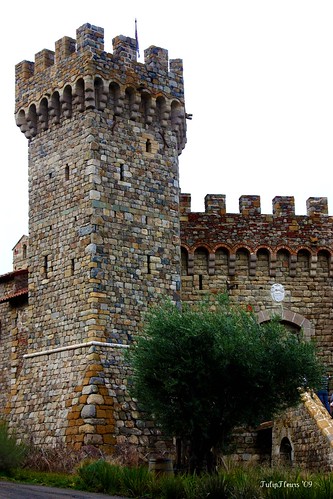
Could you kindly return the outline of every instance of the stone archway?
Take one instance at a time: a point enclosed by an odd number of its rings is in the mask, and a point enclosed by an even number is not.
[[[287,466],[291,466],[293,461],[293,451],[291,443],[288,437],[283,437],[280,444],[279,455],[279,459],[280,465]]]
[[[295,329],[302,330],[305,340],[310,340],[314,333],[315,332],[314,327],[310,321],[300,314],[294,312],[287,309],[283,309],[278,311],[274,309],[275,310],[265,310],[258,312],[257,317],[258,323],[269,321],[276,316],[280,317],[280,321],[289,324],[294,325]]]

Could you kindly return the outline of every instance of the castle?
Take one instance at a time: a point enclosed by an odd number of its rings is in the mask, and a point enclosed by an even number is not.
[[[260,322],[267,321],[275,314],[296,334],[302,331],[307,339],[315,338],[328,369],[333,372],[333,292],[332,287],[333,219],[328,215],[327,198],[310,198],[307,202],[307,216],[296,216],[293,197],[274,197],[272,214],[261,214],[259,196],[241,196],[239,213],[227,213],[225,195],[206,195],[204,213],[191,213],[191,195],[180,192],[178,158],[186,144],[186,118],[182,63],[181,59],[169,60],[167,50],[153,46],[145,50],[145,63],[136,62],[136,39],[123,36],[114,37],[112,54],[104,51],[104,29],[86,23],[78,29],[76,39],[64,37],[55,43],[55,51],[45,49],[35,55],[35,62],[24,61],[16,65],[16,123],[29,142],[29,237],[23,236],[14,248],[13,270],[0,277],[0,382],[0,413],[21,438],[28,433],[37,445],[54,445],[60,443],[79,449],[85,445],[95,445],[108,454],[126,442],[143,452],[160,450],[169,446],[152,422],[145,419],[127,390],[128,370],[123,354],[142,326],[144,311],[161,296],[169,296],[176,301],[193,302],[208,292],[227,292],[232,302],[244,304],[255,311]],[[333,469],[333,455],[329,447],[333,437],[333,425],[316,401],[305,396],[303,405],[293,412],[293,417],[270,423],[245,437],[237,453],[255,456],[270,453],[275,463],[285,455],[284,439],[288,439],[294,463]],[[259,434],[266,435],[261,450]]]

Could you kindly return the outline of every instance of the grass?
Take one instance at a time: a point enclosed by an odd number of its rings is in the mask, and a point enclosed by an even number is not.
[[[313,473],[292,469],[274,469],[267,467],[249,467],[233,466],[214,475],[161,475],[157,477],[144,466],[130,467],[112,464],[100,459],[82,464],[75,473],[57,473],[36,471],[25,469],[19,469],[12,472],[11,476],[3,474],[0,479],[9,479],[13,481],[34,484],[124,496],[130,498],[153,499],[265,499],[326,499],[333,496],[333,477],[328,473]]]

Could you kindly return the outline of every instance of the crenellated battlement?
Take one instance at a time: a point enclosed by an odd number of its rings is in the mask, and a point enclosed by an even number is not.
[[[327,197],[310,197],[306,203],[306,215],[296,215],[294,196],[274,196],[271,214],[262,214],[260,195],[242,195],[239,199],[239,213],[228,213],[225,194],[207,194],[203,212],[191,212],[191,194],[180,194],[178,156],[186,142],[186,119],[181,59],[169,60],[167,49],[152,46],[144,51],[144,62],[138,62],[136,39],[121,35],[112,39],[112,53],[105,52],[103,28],[84,23],[77,31],[75,39],[67,36],[56,41],[54,50],[44,49],[36,53],[34,61],[23,61],[16,66],[15,122],[29,141],[29,237],[23,236],[13,249],[13,271],[0,277],[0,414],[22,440],[31,429],[36,447],[63,445],[78,450],[91,445],[107,456],[125,447],[142,456],[172,454],[173,448],[127,391],[129,370],[123,353],[141,332],[147,311],[164,296],[179,304],[193,303],[209,294],[228,293],[231,304],[255,313],[259,324],[277,316],[297,338],[314,339],[328,371],[333,373],[333,217],[328,216]],[[311,433],[308,446],[299,443],[297,422],[295,428],[287,427],[297,466],[304,464],[299,454],[315,455],[320,466],[328,457]],[[270,443],[266,432],[261,447],[254,433],[255,457],[267,459],[270,447],[282,450],[281,440],[274,438]],[[247,431],[236,458],[249,454]]]
[[[16,81],[16,98],[15,113],[17,125],[28,139],[32,138],[51,129],[65,119],[70,119],[77,114],[93,109],[106,113],[110,119],[121,117],[150,125],[156,124],[163,129],[170,128],[176,133],[179,153],[184,147],[186,142],[186,131],[182,59],[168,60],[168,50],[153,45],[144,51],[144,63],[137,62],[136,39],[120,35],[113,39],[113,54],[104,51],[104,29],[86,23],[77,30],[76,39],[66,36],[55,42],[55,51],[44,49],[35,54],[35,62],[23,61],[16,65],[15,71]]]
[[[182,247],[188,255],[188,261],[185,265],[191,275],[195,253],[203,249],[207,254],[207,268],[211,275],[216,252],[221,248],[228,252],[228,275],[234,275],[237,255],[240,250],[248,252],[248,266],[250,275],[256,275],[256,261],[258,252],[265,250],[269,255],[270,277],[275,275],[275,262],[277,253],[283,251],[289,255],[290,275],[295,275],[295,263],[300,252],[306,252],[313,259],[307,265],[314,275],[316,258],[323,252],[329,256],[329,274],[333,276],[333,217],[328,216],[327,198],[317,197],[310,197],[306,202],[307,215],[296,215],[294,197],[290,196],[276,196],[273,200],[273,214],[261,214],[260,197],[244,195],[239,198],[239,213],[228,213],[226,209],[226,199],[225,195],[208,194],[205,198],[205,212],[191,212],[191,194],[181,194],[180,199],[181,234]]]
[[[295,217],[295,200],[293,196],[275,196],[272,202],[272,217]],[[234,213],[228,213],[226,207],[226,196],[222,194],[207,194],[205,197],[205,212],[201,214],[211,214],[223,216],[226,215],[238,215]],[[239,199],[239,214],[246,216],[256,216],[261,215],[261,207],[260,196],[256,195],[242,195]],[[328,215],[328,201],[326,197],[310,197],[306,202],[307,217],[313,217],[321,215]],[[180,213],[183,218],[192,213],[191,210],[191,194],[185,193],[180,194]],[[265,218],[270,215],[263,215]],[[197,213],[199,216],[201,213]]]

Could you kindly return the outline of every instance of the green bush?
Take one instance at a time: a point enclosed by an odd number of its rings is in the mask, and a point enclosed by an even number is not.
[[[151,483],[153,479],[154,475],[150,473],[147,467],[139,466],[141,467],[123,467],[122,472],[122,493],[131,497],[146,497],[149,493],[151,489]]]
[[[26,453],[26,446],[23,444],[18,444],[14,436],[10,436],[8,431],[8,427],[6,423],[0,420],[0,471],[5,473],[9,473],[20,466],[22,463]]]
[[[104,460],[99,460],[94,462],[82,465],[78,470],[80,481],[86,490],[97,492],[108,493],[114,494],[119,493],[122,486],[123,473],[123,469],[119,466],[108,463]]]
[[[333,496],[333,477],[327,473],[316,473],[295,469],[271,468],[262,466],[245,468],[241,466],[234,466],[227,470],[221,470],[215,474],[207,474],[159,475],[149,472],[147,467],[122,467],[100,460],[83,465],[79,470],[80,482],[76,488],[92,491],[135,498],[158,499],[258,499],[325,499]]]
[[[183,499],[188,497],[186,493],[184,477],[180,476],[165,476],[161,475],[158,479],[152,480],[150,490],[151,496],[152,498],[169,499]]]

